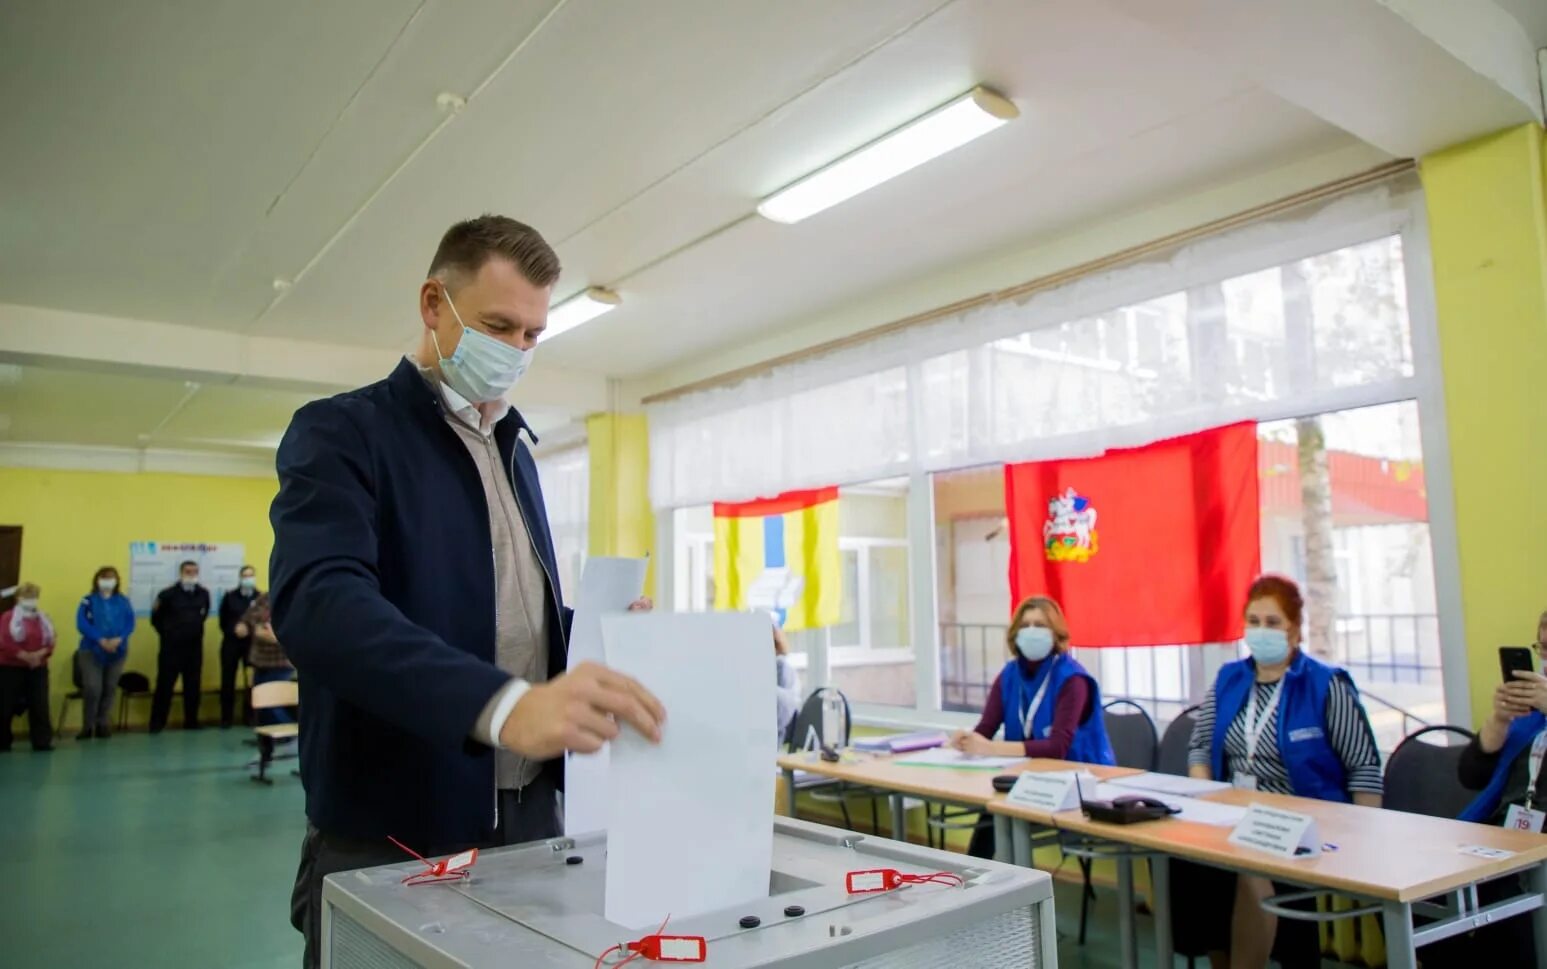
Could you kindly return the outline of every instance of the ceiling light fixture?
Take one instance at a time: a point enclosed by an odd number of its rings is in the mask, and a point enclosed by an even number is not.
[[[576,328],[608,312],[622,303],[621,297],[614,291],[600,287],[590,287],[550,309],[546,328],[540,340],[545,341]]]
[[[988,88],[978,87],[767,197],[758,206],[758,213],[773,221],[789,224],[800,221],[863,192],[985,134],[1018,117],[1019,111],[1012,102]]]

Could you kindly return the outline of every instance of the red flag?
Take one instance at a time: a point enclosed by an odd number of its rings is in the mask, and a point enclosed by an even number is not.
[[[1076,647],[1130,646],[1229,642],[1242,637],[1245,592],[1261,570],[1256,425],[1244,423],[1086,459],[1027,463],[1006,466],[1006,502],[1010,525],[1010,587],[1015,603],[1028,595],[1047,594],[1059,601],[1068,615]]]

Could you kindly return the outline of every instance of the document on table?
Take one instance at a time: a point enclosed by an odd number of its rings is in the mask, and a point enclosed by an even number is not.
[[[945,767],[960,769],[1001,770],[1011,765],[1025,761],[1024,757],[979,756],[969,755],[949,747],[941,747],[910,753],[899,757],[892,762],[900,766]]]
[[[601,626],[602,615],[626,613],[629,606],[641,597],[648,563],[647,559],[593,557],[586,561],[575,599],[575,610],[569,640],[568,667],[572,668],[584,661],[602,663],[604,659]],[[571,836],[604,830],[607,816],[609,747],[592,754],[566,754],[564,810],[564,831]]]
[[[1112,783],[1120,786],[1133,788],[1145,791],[1194,797],[1231,789],[1230,783],[1153,772],[1147,772],[1139,774],[1113,779]]]
[[[613,741],[609,769],[605,919],[629,929],[654,929],[668,916],[680,919],[767,899],[772,861],[772,818],[776,773],[768,769],[768,753],[777,743],[774,658],[767,616],[753,613],[669,614],[604,615],[600,623],[608,666],[636,678],[659,698],[668,713],[660,744],[653,744],[627,728]]]

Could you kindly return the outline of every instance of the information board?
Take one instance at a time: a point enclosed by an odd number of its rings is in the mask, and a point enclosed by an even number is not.
[[[185,561],[194,561],[200,566],[200,584],[210,591],[212,613],[217,609],[224,593],[237,587],[241,568],[245,563],[245,546],[241,543],[210,543],[141,541],[130,543],[129,597],[137,616],[149,615],[154,599],[159,592],[178,581],[180,564]]]

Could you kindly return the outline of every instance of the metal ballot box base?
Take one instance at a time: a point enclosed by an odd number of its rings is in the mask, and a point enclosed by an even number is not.
[[[769,897],[713,913],[670,921],[666,934],[705,937],[708,969],[789,969],[971,967],[1057,969],[1051,878],[1045,873],[776,817]],[[470,880],[413,887],[400,884],[405,876],[423,868],[416,862],[330,875],[323,886],[322,969],[371,969],[520,967],[524,969],[591,969],[604,949],[653,933],[656,927],[629,929],[603,919],[606,836],[597,834],[482,852]],[[910,875],[949,871],[961,875],[966,886],[909,885],[884,894],[848,895],[847,872],[887,867]],[[683,865],[710,866],[716,859],[683,846]],[[757,928],[743,929],[740,921],[749,914],[759,919]],[[797,905],[803,914],[784,914]]]

